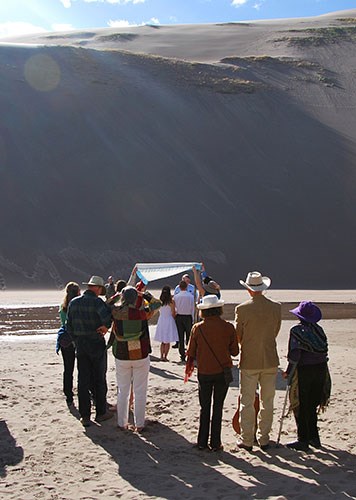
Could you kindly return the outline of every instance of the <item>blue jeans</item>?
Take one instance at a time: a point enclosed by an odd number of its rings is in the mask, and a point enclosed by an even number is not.
[[[198,374],[199,388],[199,400],[201,408],[200,415],[200,423],[198,437],[198,446],[207,447],[209,436],[209,429],[210,431],[210,444],[211,448],[219,448],[221,445],[221,430],[223,407],[224,402],[229,386],[225,383],[224,373],[209,375]],[[211,403],[213,397],[213,409],[211,423],[210,426]]]

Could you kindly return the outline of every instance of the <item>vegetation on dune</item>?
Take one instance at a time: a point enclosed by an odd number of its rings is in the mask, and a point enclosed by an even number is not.
[[[347,24],[356,24],[356,18],[352,17],[348,18],[337,18],[336,20],[342,23]]]
[[[343,41],[352,42],[356,41],[356,26],[330,26],[332,27],[314,28],[308,28],[301,30],[292,30],[288,33],[298,33],[298,36],[287,36],[273,40],[276,42],[286,42],[290,45],[299,47],[312,46],[320,46]]]
[[[134,54],[129,52],[123,51],[110,50],[110,52],[118,53],[128,61],[132,62],[136,61],[150,73],[158,76],[161,80],[167,78],[173,78],[176,83],[182,85],[189,85],[206,88],[218,93],[230,94],[241,93],[251,93],[257,90],[260,86],[260,84],[247,80],[242,79],[238,75],[239,68],[222,68],[221,66],[210,64],[196,63],[147,54]]]
[[[262,63],[273,64],[279,64],[303,68],[313,68],[317,66],[317,64],[313,62],[304,60],[287,57],[276,57],[265,55],[260,55],[258,56],[249,56],[243,57],[231,56],[223,58],[220,62],[224,64],[239,65],[243,66],[247,63],[256,64]]]
[[[99,36],[97,41],[106,42],[117,42],[115,41],[124,42],[131,41],[138,37],[139,35],[131,33],[114,33],[112,34]]]
[[[289,78],[299,79],[311,83],[322,83],[329,87],[333,87],[337,83],[330,77],[330,72],[315,62],[287,57],[274,57],[266,55],[261,55],[257,56],[237,57],[225,57],[220,62],[224,64],[234,65],[241,70],[256,70],[256,74],[263,68],[264,73],[267,67],[272,71],[284,71],[286,66],[300,71],[296,72],[292,75],[289,75]]]

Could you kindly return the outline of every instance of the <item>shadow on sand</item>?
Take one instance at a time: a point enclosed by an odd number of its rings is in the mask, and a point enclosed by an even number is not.
[[[9,431],[7,424],[4,420],[0,420],[0,444],[1,442],[0,451],[0,478],[6,477],[6,466],[13,466],[19,463],[23,460],[24,455],[23,448],[16,445],[16,441]]]
[[[195,449],[190,442],[167,426],[157,422],[151,422],[144,433],[138,434],[128,431],[118,431],[109,424],[89,427],[86,431],[87,436],[97,445],[102,447],[118,465],[118,474],[134,488],[148,497],[158,497],[172,500],[180,498],[196,499],[201,498],[267,498],[273,496],[287,498],[290,493],[299,498],[322,494],[324,498],[348,498],[356,493],[356,483],[351,472],[355,465],[355,456],[344,451],[327,449],[320,450],[310,455],[301,455],[288,449],[272,447],[266,454],[259,450],[252,455],[244,451],[226,451],[217,453]]]

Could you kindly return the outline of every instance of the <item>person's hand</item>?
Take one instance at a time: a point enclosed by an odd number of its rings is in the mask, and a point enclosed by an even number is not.
[[[285,371],[282,372],[282,377],[283,379],[287,379],[288,377],[288,373]]]
[[[103,325],[101,326],[96,330],[98,334],[102,336],[103,338],[108,331],[108,328],[105,326]]]

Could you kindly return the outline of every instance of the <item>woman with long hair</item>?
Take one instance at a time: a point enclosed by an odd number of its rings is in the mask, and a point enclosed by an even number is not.
[[[74,343],[67,333],[58,337],[57,342],[57,355],[60,349],[62,354],[64,366],[63,379],[63,391],[66,397],[67,406],[72,406],[73,402],[73,376],[75,360],[75,348]],[[64,327],[66,322],[69,302],[74,298],[80,295],[80,288],[78,284],[74,282],[68,282],[65,288],[65,295],[62,303],[59,309],[59,314],[62,327]]]
[[[164,286],[161,292],[160,299],[162,303],[162,306],[160,310],[160,314],[157,325],[154,340],[161,342],[160,349],[161,361],[168,361],[168,354],[170,347],[170,343],[174,343],[178,341],[178,332],[175,320],[176,311],[175,310],[175,303],[171,293],[171,288],[168,286]]]

